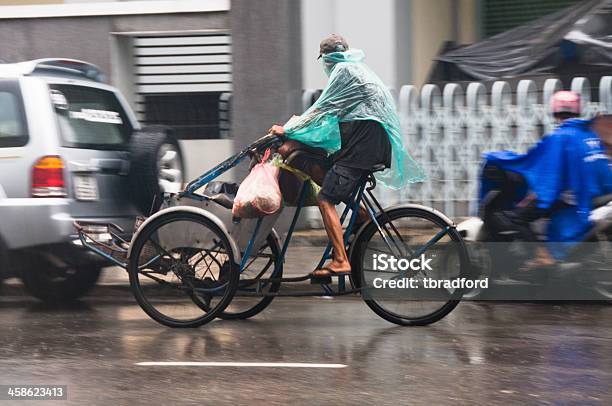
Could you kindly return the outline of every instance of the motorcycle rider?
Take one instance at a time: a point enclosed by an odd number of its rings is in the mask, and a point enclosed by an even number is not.
[[[566,252],[566,248],[581,240],[591,226],[589,218],[593,197],[612,193],[612,172],[609,159],[605,153],[602,144],[607,144],[611,142],[612,122],[611,116],[607,115],[588,120],[569,119],[564,122],[526,154],[517,154],[506,151],[489,153],[486,157],[485,174],[482,184],[481,197],[492,187],[494,182],[486,177],[487,170],[493,168],[508,173],[521,175],[525,181],[519,198],[507,203],[511,207],[491,213],[485,221],[501,232],[508,231],[515,232],[523,240],[537,243],[538,239],[529,224],[540,218],[550,218],[547,235],[549,241],[556,243],[547,247],[541,244],[537,247],[535,257],[524,264],[522,270],[530,270],[554,265]],[[559,204],[563,200],[563,207],[559,210]]]
[[[570,119],[579,118],[581,115],[581,99],[579,94],[573,91],[560,90],[554,93],[549,102],[552,114],[555,120],[557,126]],[[528,262],[524,265],[523,270],[528,270],[532,268],[549,266],[554,264],[555,260],[545,245],[538,245],[535,250],[535,256],[534,260]],[[543,212],[533,211],[531,215],[531,221],[535,221],[542,217],[546,217],[547,213]],[[535,235],[530,233],[531,238],[536,238]],[[523,203],[524,205],[528,204],[528,200]],[[528,232],[531,232],[531,227],[529,226]]]

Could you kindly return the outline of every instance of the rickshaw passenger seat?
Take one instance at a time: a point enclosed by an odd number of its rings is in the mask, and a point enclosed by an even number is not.
[[[228,209],[232,209],[233,203],[238,189],[238,185],[236,183],[220,181],[212,181],[207,184],[202,194],[211,200],[220,205]]]

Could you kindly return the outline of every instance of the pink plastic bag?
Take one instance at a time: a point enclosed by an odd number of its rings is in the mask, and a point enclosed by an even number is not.
[[[282,197],[278,182],[279,168],[268,162],[271,153],[268,148],[262,159],[262,162],[255,165],[251,170],[249,174],[240,185],[234,200],[232,211],[233,217],[246,218],[252,218],[259,217],[276,213],[281,208]]]

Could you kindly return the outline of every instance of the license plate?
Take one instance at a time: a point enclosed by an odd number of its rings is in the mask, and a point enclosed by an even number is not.
[[[74,182],[75,196],[77,200],[86,201],[96,201],[99,199],[97,182],[95,177],[83,175],[75,175],[73,178]]]

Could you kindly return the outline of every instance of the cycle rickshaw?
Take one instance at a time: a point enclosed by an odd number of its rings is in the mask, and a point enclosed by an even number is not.
[[[454,280],[468,277],[469,259],[465,245],[453,222],[435,209],[413,204],[405,204],[383,209],[372,192],[376,185],[374,172],[385,168],[372,168],[372,172],[353,193],[352,202],[346,206],[341,216],[341,222],[345,228],[344,239],[352,268],[350,277],[336,276],[310,282],[321,286],[315,290],[302,288],[311,277],[309,270],[301,277],[283,277],[283,265],[297,222],[310,190],[309,182],[303,182],[294,214],[282,245],[280,239],[265,217],[241,222],[250,224],[240,236],[216,215],[200,207],[183,205],[185,201],[214,203],[229,209],[232,202],[225,183],[213,181],[247,158],[257,159],[262,151],[279,146],[281,142],[277,136],[266,135],[188,184],[183,191],[174,196],[174,206],[165,208],[139,223],[130,241],[121,236],[123,230],[111,224],[74,223],[84,246],[127,270],[135,298],[144,311],[157,322],[170,327],[197,327],[216,319],[246,319],[261,313],[277,296],[332,296],[360,294],[368,306],[382,318],[399,325],[426,325],[440,320],[455,308],[463,295],[464,289],[379,289],[375,278],[393,280],[433,277]],[[382,270],[373,265],[373,257],[384,254],[407,262],[429,254],[438,270],[434,276],[430,271],[408,269]],[[360,204],[366,209],[370,219],[354,233],[353,229]],[[328,242],[319,262],[317,269],[330,257],[331,246]],[[282,290],[283,284],[300,283],[300,289]],[[100,241],[93,233],[110,235],[110,240]]]

